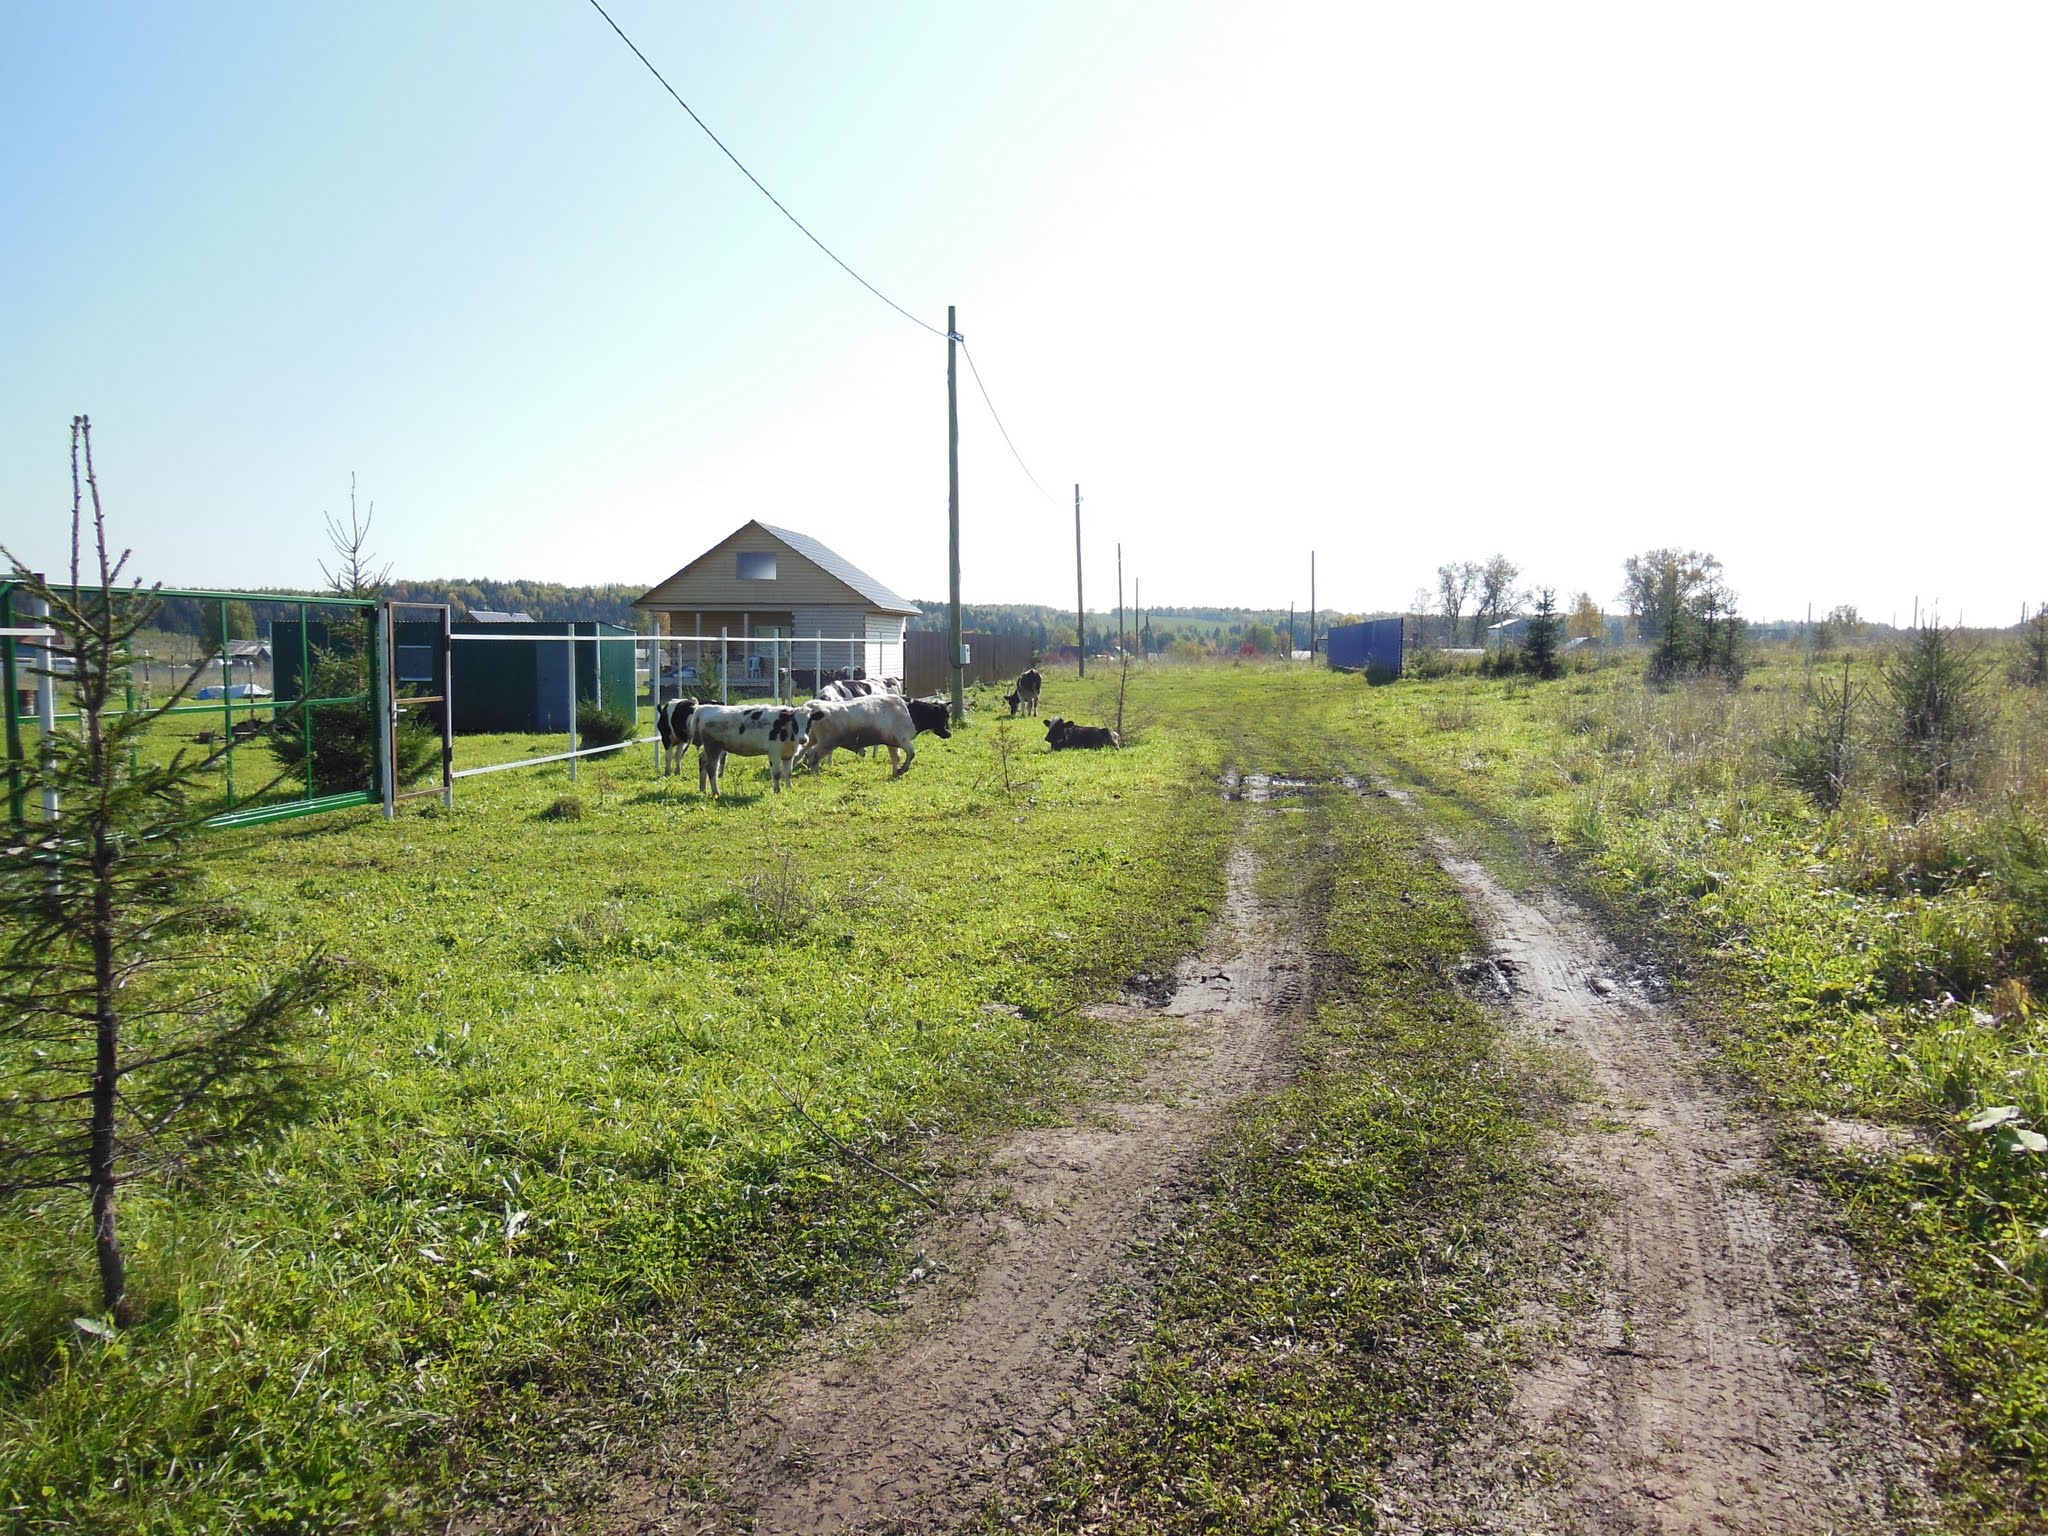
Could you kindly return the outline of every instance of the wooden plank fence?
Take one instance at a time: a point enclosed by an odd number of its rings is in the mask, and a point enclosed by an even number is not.
[[[962,637],[970,650],[970,662],[963,675],[966,686],[1013,683],[1018,674],[1032,665],[1034,650],[1030,636],[971,632]],[[938,631],[911,631],[906,635],[904,690],[909,696],[944,695],[950,691],[950,676],[947,666],[947,635]]]

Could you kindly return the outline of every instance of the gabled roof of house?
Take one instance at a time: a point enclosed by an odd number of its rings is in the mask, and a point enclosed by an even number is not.
[[[853,588],[877,607],[912,614],[920,612],[916,604],[906,601],[881,582],[865,573],[834,551],[809,535],[760,522],[763,529]]]
[[[911,616],[921,613],[919,608],[815,538],[807,534],[767,524],[754,519],[720,540],[667,580],[635,600],[635,607],[645,604],[654,593],[688,575],[692,570],[750,528],[758,528],[850,589],[873,608],[883,612]]]

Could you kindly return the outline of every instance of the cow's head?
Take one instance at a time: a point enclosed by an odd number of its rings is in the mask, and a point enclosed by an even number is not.
[[[1005,700],[1009,707],[1010,715],[1014,718],[1017,714],[1021,699],[1020,692],[1013,692],[1004,696]]]

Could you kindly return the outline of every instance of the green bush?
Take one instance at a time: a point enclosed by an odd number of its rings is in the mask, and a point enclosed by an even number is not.
[[[630,740],[634,733],[633,721],[624,713],[585,701],[577,705],[576,722],[579,745],[585,748],[595,748],[615,745]]]

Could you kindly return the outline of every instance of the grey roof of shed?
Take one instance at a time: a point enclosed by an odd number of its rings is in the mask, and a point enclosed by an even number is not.
[[[761,523],[762,528],[854,589],[879,608],[916,615],[921,610],[817,540],[799,532]]]

